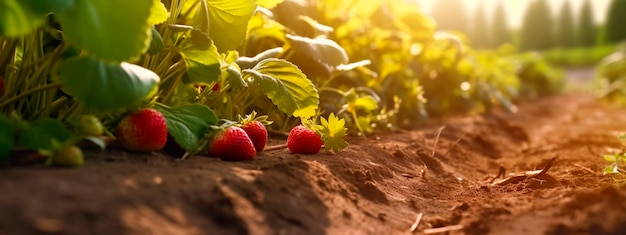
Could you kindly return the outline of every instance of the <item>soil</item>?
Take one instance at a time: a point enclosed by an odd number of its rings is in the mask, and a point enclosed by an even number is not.
[[[626,131],[626,109],[604,103],[587,94],[571,93],[522,103],[517,113],[497,111],[487,114],[449,118],[420,126],[416,130],[374,134],[366,138],[354,137],[349,139],[350,147],[338,153],[322,153],[314,155],[293,155],[286,149],[259,154],[255,161],[227,162],[208,157],[194,156],[182,161],[158,153],[144,154],[130,153],[114,149],[104,151],[88,150],[85,167],[74,169],[52,169],[35,166],[0,169],[0,235],[37,234],[122,234],[126,235],[215,234],[425,234],[441,232],[451,234],[626,234],[626,188],[610,176],[602,176],[602,170],[607,164],[601,155],[618,150],[623,146],[616,138],[617,133]],[[501,169],[506,170],[506,176],[493,179]],[[271,144],[280,144],[284,139],[273,137]],[[418,217],[422,217],[417,227],[410,231]],[[519,175],[508,178],[510,173]]]

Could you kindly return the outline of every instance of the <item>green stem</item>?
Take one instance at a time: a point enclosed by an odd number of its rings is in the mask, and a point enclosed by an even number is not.
[[[0,40],[0,45],[5,45],[1,48],[0,57],[0,77],[1,77],[6,74],[6,69],[9,65],[9,61],[12,57],[13,56],[16,49],[18,43],[18,39],[4,39]]]
[[[173,66],[170,66],[172,58],[173,58],[173,53],[169,52],[171,53],[167,53],[164,57],[162,57],[155,68],[153,69],[152,70],[160,76],[163,75],[167,74],[167,73],[171,68]]]
[[[177,62],[171,66],[169,68],[166,73],[167,75],[160,81],[163,83],[173,78],[179,77],[181,74],[185,72],[186,68],[185,63],[181,61],[179,61]]]
[[[50,89],[58,88],[62,86],[62,83],[58,82],[59,83],[52,83],[36,87],[30,90],[21,93],[1,103],[0,104],[0,109],[4,108],[12,103],[22,99],[28,96],[38,92],[44,91]]]
[[[79,107],[79,103],[78,102],[74,102],[65,112],[60,112],[60,113],[57,118],[59,119],[57,120],[64,120],[68,117]]]
[[[356,112],[350,112],[358,129],[359,129],[359,131],[362,135],[363,138],[366,138],[366,135],[357,117]]]
[[[338,73],[334,73],[331,77],[324,81],[321,86],[318,87],[318,89],[321,89],[329,86],[329,83],[335,79],[335,78],[339,77],[340,74]]]
[[[171,84],[166,84],[168,88],[168,89],[165,90],[164,93],[162,101],[165,103],[169,103],[174,91],[177,87],[181,81],[183,79],[175,79],[168,82]],[[172,76],[179,77],[175,75],[174,75]],[[165,84],[164,82],[163,84]]]
[[[333,87],[322,87],[318,89],[318,92],[321,93],[325,91],[332,92],[336,93],[342,96],[345,96],[346,94],[347,93],[341,90]]]
[[[53,101],[43,109],[33,115],[35,119],[43,116],[46,117],[48,116],[59,109],[65,103],[73,101],[74,100],[69,100],[67,96],[62,96],[57,99]]]

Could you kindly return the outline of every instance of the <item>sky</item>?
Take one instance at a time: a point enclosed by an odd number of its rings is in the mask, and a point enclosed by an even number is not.
[[[465,0],[465,5],[468,10],[468,14],[471,18],[473,8],[474,9],[481,4],[484,4],[486,11],[491,15],[493,9],[497,4],[500,1],[504,2],[508,17],[508,23],[511,28],[519,28],[523,19],[524,12],[530,0]],[[611,1],[612,0],[590,0],[593,8],[594,19],[597,24],[603,23],[606,16],[607,9]],[[574,16],[577,16],[584,1],[585,0],[547,0],[551,7],[552,12],[555,14],[560,11],[560,6],[566,1],[571,2],[572,10]],[[424,10],[429,13],[433,6],[437,0],[414,0],[416,1],[424,6]]]

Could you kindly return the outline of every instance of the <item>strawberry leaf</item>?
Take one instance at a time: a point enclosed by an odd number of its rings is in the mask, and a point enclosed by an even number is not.
[[[51,11],[58,13],[72,7],[75,1],[69,0],[46,1],[30,0],[4,0],[0,2],[0,35],[12,37],[15,37],[23,35],[35,29],[44,22],[45,16]]]
[[[155,92],[155,88],[160,80],[159,76],[153,72],[140,66],[133,64],[124,62],[120,63],[108,63],[92,57],[74,57],[60,62],[59,71],[63,84],[69,93],[91,110],[104,111],[110,111],[128,107],[136,104],[142,101]]]
[[[217,124],[217,118],[214,112],[207,106],[196,104],[185,105],[176,107],[171,107],[158,103],[154,108],[162,113],[166,120],[168,132],[182,148],[189,152],[193,152],[197,151],[200,145],[200,139],[203,137],[209,126]]]
[[[187,75],[190,80],[195,83],[209,84],[218,80],[221,73],[220,64],[220,56],[214,44],[208,36],[198,31],[192,31],[191,36],[192,42],[183,49],[180,53],[187,67]]]
[[[337,66],[341,64],[347,64],[349,61],[348,56],[344,48],[343,48],[334,41],[329,39],[323,38],[315,38],[315,39],[292,35],[286,35],[287,38],[292,47],[297,51],[311,58],[319,63],[333,66]]]
[[[90,55],[100,59],[118,62],[129,60],[138,57],[147,50],[150,42],[151,33],[150,28],[153,23],[161,21],[165,15],[162,8],[158,10],[162,6],[159,1],[149,0],[110,0],[106,1],[94,0],[78,0],[74,2],[74,7],[68,9],[57,15],[59,21],[63,27],[63,36],[69,44],[85,50]]]
[[[155,25],[160,24],[166,21],[168,17],[168,13],[167,9],[163,3],[159,0],[153,0],[153,2],[152,6],[150,10],[150,16],[148,20],[149,23]]]
[[[266,59],[258,63],[254,68],[242,70],[242,74],[246,80],[251,79],[258,84],[272,102],[282,111],[289,115],[304,118],[308,118],[315,115],[319,104],[319,95],[317,90],[313,84],[302,72],[297,66],[285,60],[284,59]]]
[[[215,44],[220,51],[223,52],[236,49],[242,43],[245,36],[248,22],[256,8],[255,0],[206,0],[207,8],[209,19],[209,24],[208,28],[210,37],[214,40]]]
[[[30,149],[35,150],[46,150],[50,151],[56,149],[61,144],[65,143],[71,139],[72,135],[64,126],[61,122],[55,119],[48,118],[44,118],[32,122],[32,123],[19,133],[19,140],[21,144]]]
[[[342,149],[347,147],[348,143],[343,139],[346,135],[347,128],[345,126],[345,119],[340,119],[333,114],[335,113],[331,113],[328,120],[321,116],[321,126],[323,127],[321,131],[322,137],[324,141],[324,146],[327,151],[331,151],[337,152]]]
[[[258,5],[262,7],[270,9],[274,7],[280,3],[281,3],[285,0],[257,0],[256,3]]]

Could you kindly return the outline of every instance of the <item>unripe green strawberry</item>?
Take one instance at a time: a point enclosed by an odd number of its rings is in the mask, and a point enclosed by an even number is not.
[[[103,133],[104,128],[102,124],[98,118],[92,115],[79,115],[73,120],[74,128],[75,126],[77,132],[80,134],[87,136],[101,136]]]
[[[84,163],[84,158],[83,153],[81,149],[74,145],[70,145],[61,148],[53,153],[52,158],[52,165],[56,166],[67,167],[81,167]]]
[[[249,137],[243,129],[235,126],[231,126],[219,131],[212,137],[208,150],[210,155],[228,161],[252,160],[256,155],[255,147]]]
[[[291,130],[288,136],[287,143],[288,147],[292,153],[301,154],[315,154],[319,152],[323,144],[321,137],[316,133],[312,130],[302,125],[298,125]]]
[[[132,113],[123,118],[119,123],[115,131],[115,135],[117,139],[126,149],[134,151],[156,151],[162,149],[166,143],[167,139],[167,131],[166,120],[160,112],[154,109],[146,108],[136,112]]]
[[[267,130],[263,124],[261,122],[257,121],[251,121],[253,122],[248,122],[242,125],[241,128],[247,133],[253,144],[256,150],[256,151],[261,152],[265,147],[268,138],[268,134]]]

